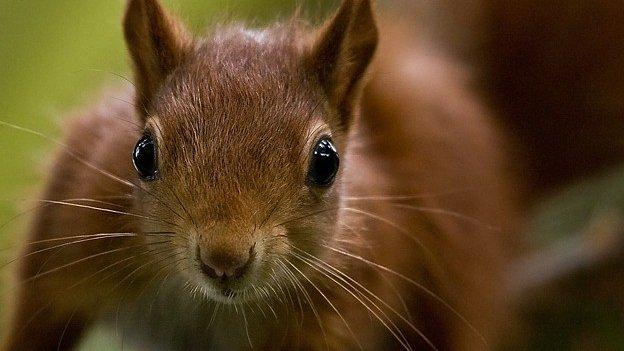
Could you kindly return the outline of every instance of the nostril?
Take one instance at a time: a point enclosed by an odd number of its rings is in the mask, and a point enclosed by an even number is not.
[[[210,277],[210,278],[217,279],[221,278],[224,274],[223,270],[220,270],[216,269],[206,262],[209,262],[202,254],[200,247],[197,247],[197,257],[200,264],[200,267],[203,273]]]
[[[211,278],[216,279],[223,277],[223,273],[222,271],[218,271],[202,262],[201,263],[201,268],[202,272]]]

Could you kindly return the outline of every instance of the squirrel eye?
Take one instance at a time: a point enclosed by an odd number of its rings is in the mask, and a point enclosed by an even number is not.
[[[322,187],[329,187],[334,181],[339,169],[339,156],[332,142],[331,138],[327,137],[323,137],[317,143],[313,151],[308,172],[308,182],[312,185]]]
[[[152,136],[146,134],[137,143],[133,152],[133,163],[141,178],[146,181],[151,181],[156,179],[157,173],[157,160],[156,145]]]

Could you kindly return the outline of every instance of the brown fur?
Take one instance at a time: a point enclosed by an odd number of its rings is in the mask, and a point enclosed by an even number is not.
[[[106,100],[104,109],[86,113],[69,127],[66,144],[51,171],[44,198],[58,201],[38,211],[30,236],[30,242],[79,235],[122,232],[151,234],[89,241],[26,257],[21,267],[17,310],[3,350],[71,349],[94,320],[115,312],[115,307],[132,308],[164,275],[180,277],[203,293],[192,313],[202,322],[197,337],[211,334],[210,342],[186,344],[227,349],[248,348],[237,313],[226,309],[215,326],[207,329],[211,318],[202,305],[224,300],[218,285],[200,273],[195,248],[241,258],[254,246],[257,253],[249,274],[227,284],[228,290],[265,286],[267,294],[250,294],[257,307],[272,305],[277,320],[247,310],[244,327],[250,343],[260,349],[358,349],[358,343],[370,350],[395,350],[402,345],[373,315],[389,316],[406,343],[417,349],[430,346],[405,321],[409,321],[440,350],[471,350],[492,348],[508,311],[504,297],[503,273],[513,249],[512,233],[516,218],[503,145],[486,109],[469,93],[460,67],[412,37],[412,32],[383,19],[379,54],[369,85],[361,84],[378,43],[376,23],[369,0],[345,0],[336,16],[316,33],[297,23],[276,26],[259,33],[235,26],[217,29],[205,39],[195,40],[153,0],[131,0],[125,20],[125,33],[135,66],[137,110]],[[320,133],[331,134],[343,160],[338,181],[328,189],[307,187],[305,176],[310,150]],[[130,155],[144,128],[159,139],[159,179],[142,183],[133,170]],[[296,246],[347,274],[375,294],[379,300],[358,288],[341,289],[340,278],[329,279],[296,257]],[[374,261],[425,286],[457,312],[406,280],[324,246],[328,245]],[[290,269],[306,287],[315,308],[306,305],[306,297],[291,286],[277,259],[290,259]],[[304,302],[300,315],[279,292],[271,293],[268,287],[286,288]],[[72,207],[68,203],[102,207],[134,214],[124,215]],[[27,245],[27,254],[50,245]],[[161,307],[177,310],[177,298]],[[403,200],[365,197],[408,196]],[[173,231],[174,237],[157,236],[164,231]],[[195,326],[182,324],[176,327],[192,331]],[[105,204],[79,200],[86,198],[109,202]],[[49,267],[63,267],[44,276]],[[397,45],[409,41],[418,45]]]

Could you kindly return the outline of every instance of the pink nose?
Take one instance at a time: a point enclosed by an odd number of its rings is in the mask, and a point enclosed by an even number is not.
[[[249,267],[255,252],[253,246],[249,251],[238,254],[232,252],[220,251],[216,251],[210,252],[209,250],[198,247],[198,256],[202,271],[208,276],[215,279],[239,278],[245,274]]]

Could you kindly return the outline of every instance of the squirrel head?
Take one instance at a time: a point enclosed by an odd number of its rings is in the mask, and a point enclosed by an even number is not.
[[[370,0],[345,0],[332,18],[318,28],[310,28],[297,20],[259,30],[237,25],[218,27],[205,37],[195,38],[155,0],[129,0],[124,22],[124,31],[135,74],[137,109],[144,125],[144,133],[133,152],[134,162],[144,190],[137,205],[144,213],[166,220],[172,228],[163,228],[160,222],[144,220],[145,230],[170,230],[176,233],[188,258],[178,265],[210,298],[225,302],[254,297],[251,287],[262,287],[286,279],[290,268],[283,259],[300,250],[316,255],[322,251],[322,244],[331,242],[338,221],[342,180],[341,161],[347,152],[349,132],[357,118],[358,106],[365,75],[377,48],[378,34]]]

